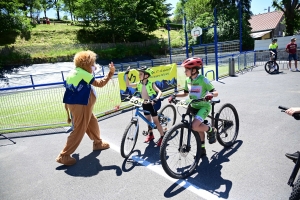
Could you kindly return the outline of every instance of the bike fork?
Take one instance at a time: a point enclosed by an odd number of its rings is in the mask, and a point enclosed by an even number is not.
[[[300,154],[297,160],[291,175],[288,182],[288,185],[292,187],[295,185],[293,184],[295,179],[300,167]]]

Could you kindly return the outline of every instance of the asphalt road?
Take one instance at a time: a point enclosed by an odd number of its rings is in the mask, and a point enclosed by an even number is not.
[[[216,106],[217,110],[225,103],[232,103],[237,109],[240,120],[240,132],[236,143],[231,149],[224,149],[220,144],[206,145],[207,151],[207,157],[201,160],[196,173],[186,180],[178,180],[168,177],[162,169],[159,159],[159,149],[154,142],[147,144],[143,142],[145,136],[140,134],[133,154],[127,161],[122,158],[119,151],[122,135],[133,114],[131,111],[100,120],[102,138],[111,144],[111,149],[103,151],[92,151],[92,142],[86,135],[73,156],[78,160],[75,166],[66,167],[55,162],[56,157],[64,146],[68,135],[64,129],[48,130],[37,132],[6,134],[17,143],[15,144],[0,136],[0,199],[6,200],[31,199],[103,199],[107,200],[124,199],[198,199],[269,200],[277,200],[288,199],[291,189],[287,184],[288,179],[293,168],[294,164],[283,155],[287,152],[293,152],[299,150],[300,135],[299,130],[299,122],[279,111],[278,106],[300,106],[300,85],[299,81],[300,73],[288,71],[285,67],[279,75],[268,75],[261,66],[255,68],[250,72],[233,77],[228,77],[213,83],[218,92],[221,103]],[[142,130],[146,128],[146,124],[142,123]],[[159,134],[155,132],[156,140]]]

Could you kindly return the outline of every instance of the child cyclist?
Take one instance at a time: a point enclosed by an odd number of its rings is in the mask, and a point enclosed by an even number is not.
[[[185,84],[184,92],[180,94],[175,94],[169,97],[168,101],[171,102],[173,98],[180,97],[185,97],[189,95],[189,99],[199,99],[204,98],[208,100],[218,96],[218,93],[208,79],[204,76],[199,74],[199,70],[203,66],[201,58],[193,57],[187,59],[181,64],[185,69],[185,74],[188,78],[186,79]],[[207,137],[210,144],[215,143],[216,139],[215,136],[216,132],[215,128],[212,127],[203,123],[205,119],[209,114],[211,110],[211,104],[207,101],[196,102],[191,105],[192,109],[198,110],[192,123],[192,129],[199,132],[200,137],[202,142],[201,147],[202,147],[201,156],[206,155],[205,144],[205,136],[204,132],[208,133]]]
[[[156,86],[156,84],[148,80],[148,78],[155,72],[151,69],[146,67],[147,66],[142,66],[141,68],[137,69],[139,72],[139,76],[140,82],[138,83],[130,83],[128,79],[128,74],[130,70],[130,66],[125,73],[126,86],[128,87],[132,87],[137,88],[137,91],[141,94],[141,98],[147,100],[152,100],[152,102],[150,103],[143,103],[142,108],[143,106],[143,110],[149,111],[151,113],[144,113],[145,116],[148,121],[152,121],[150,116],[152,116],[153,121],[157,127],[158,131],[160,132],[160,136],[161,136],[157,143],[157,146],[161,146],[162,141],[164,134],[163,129],[159,121],[157,111],[160,108],[156,109],[155,110],[154,104],[159,101],[160,96],[161,97],[162,93],[160,89]],[[144,142],[148,142],[154,139],[153,131],[151,127],[149,125],[148,128],[148,134]]]

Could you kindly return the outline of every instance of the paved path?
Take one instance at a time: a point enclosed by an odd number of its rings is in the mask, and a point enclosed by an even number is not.
[[[207,145],[207,157],[202,160],[195,174],[186,180],[176,180],[169,177],[164,173],[159,160],[159,149],[154,142],[147,144],[143,143],[144,137],[140,134],[134,153],[130,159],[124,161],[119,152],[122,134],[132,115],[132,111],[98,121],[101,127],[102,138],[111,144],[111,149],[104,151],[92,152],[92,143],[86,135],[79,147],[73,155],[78,161],[74,166],[68,167],[62,166],[55,162],[56,157],[63,147],[68,135],[63,129],[51,130],[40,131],[43,134],[18,133],[8,134],[16,143],[16,145],[5,139],[0,138],[0,199],[6,200],[31,199],[124,199],[198,199],[202,199],[267,200],[288,199],[291,189],[286,183],[293,168],[293,163],[284,157],[284,153],[299,150],[300,135],[299,130],[299,122],[279,111],[278,105],[291,106],[300,106],[299,98],[300,94],[300,73],[283,70],[283,73],[276,75],[268,75],[261,66],[255,68],[250,72],[234,77],[229,77],[213,83],[220,94],[221,103],[217,105],[217,109],[226,102],[232,103],[238,111],[240,119],[240,130],[237,143],[230,149],[223,149],[220,144]],[[142,123],[142,130],[147,126]],[[158,139],[158,132],[154,134]]]

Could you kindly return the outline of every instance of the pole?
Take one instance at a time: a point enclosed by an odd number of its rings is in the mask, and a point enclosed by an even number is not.
[[[168,36],[169,50],[170,60],[170,64],[172,64],[172,52],[170,38],[170,29],[169,20],[167,20],[167,24]]]
[[[214,9],[214,41],[215,51],[215,55],[216,71],[216,81],[218,81],[218,76],[219,78],[218,73],[218,43],[217,28],[217,11],[215,7]]]
[[[186,16],[184,13],[184,24],[185,38],[185,42],[186,54],[186,58],[189,58],[188,44],[188,40],[186,28]]]
[[[239,0],[239,22],[240,36],[240,52],[242,52],[242,18],[243,20],[242,15],[242,0]]]

